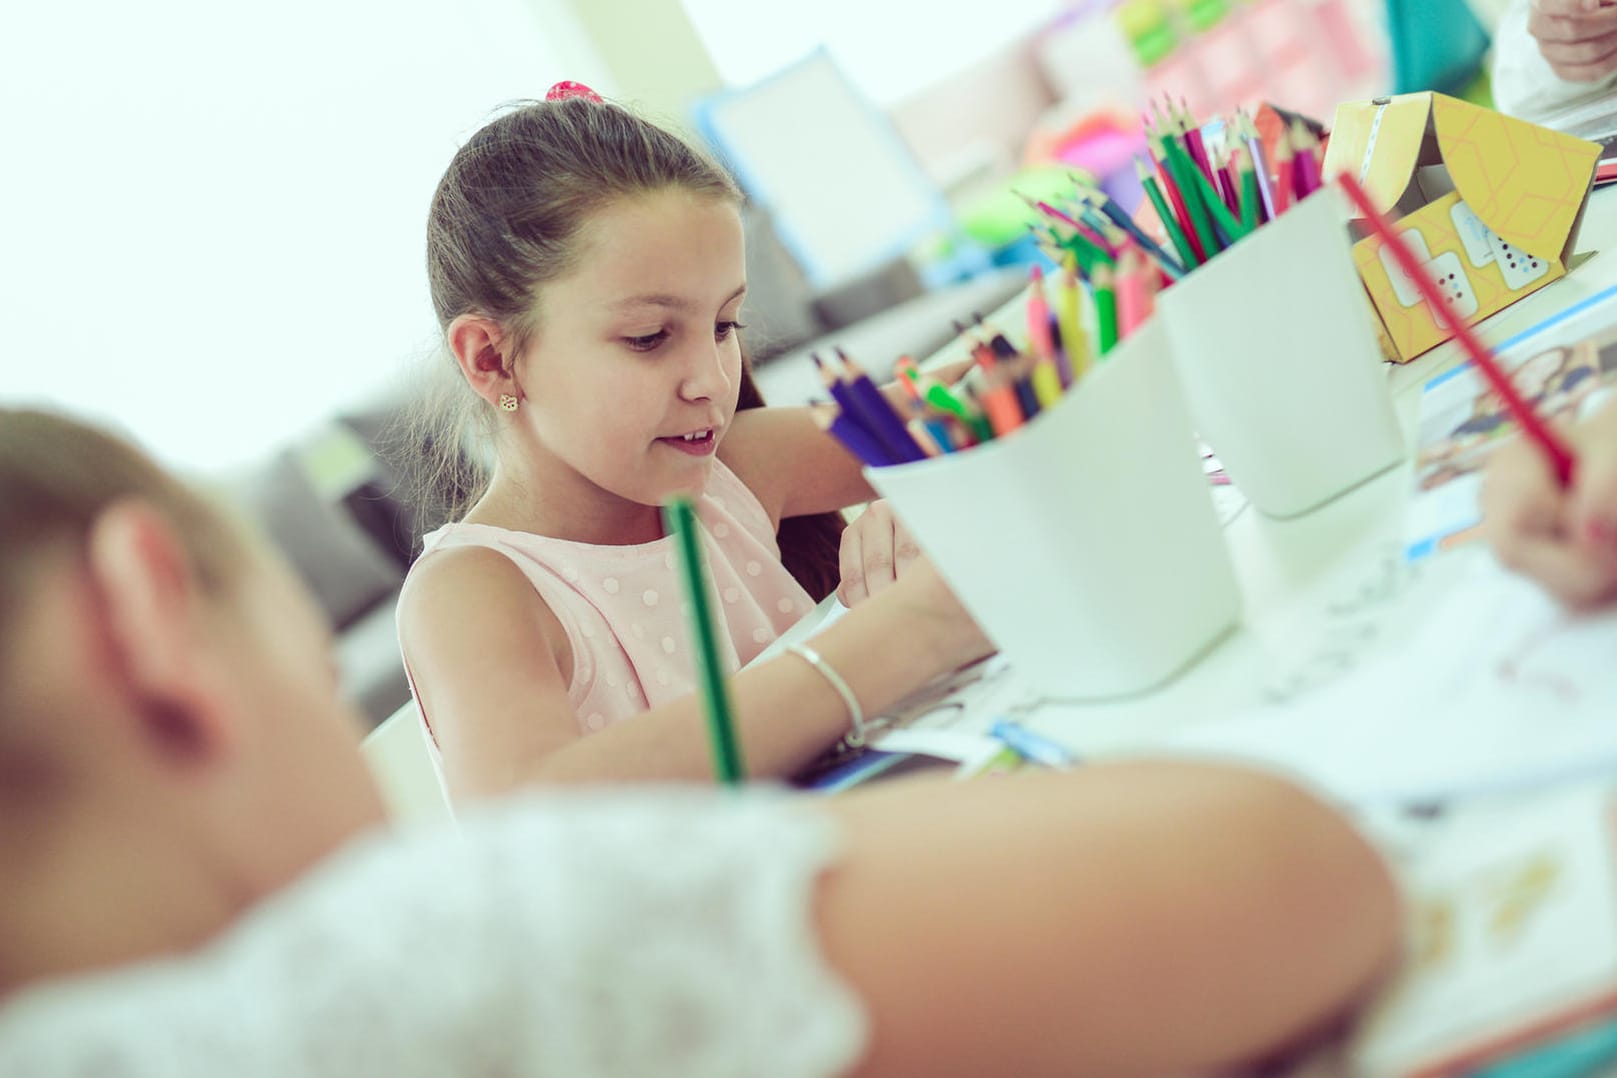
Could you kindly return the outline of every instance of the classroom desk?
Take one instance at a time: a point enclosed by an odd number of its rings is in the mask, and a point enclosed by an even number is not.
[[[1389,386],[1412,453],[1406,463],[1302,517],[1279,522],[1248,506],[1226,525],[1226,538],[1243,596],[1244,614],[1239,628],[1168,685],[1133,698],[1097,703],[1038,702],[1024,712],[1022,721],[1090,758],[1140,749],[1183,725],[1240,712],[1323,685],[1405,638],[1419,622],[1421,608],[1429,607],[1480,548],[1433,556],[1411,567],[1403,556],[1405,511],[1413,490],[1413,438],[1422,387],[1433,377],[1461,362],[1461,350],[1451,341],[1404,366],[1388,365]],[[1594,191],[1578,244],[1579,257],[1591,255],[1570,273],[1479,324],[1480,335],[1491,344],[1503,341],[1571,305],[1617,283],[1617,191]],[[992,315],[1001,326],[1021,328],[1021,297]],[[927,359],[927,366],[963,357],[955,346]]]

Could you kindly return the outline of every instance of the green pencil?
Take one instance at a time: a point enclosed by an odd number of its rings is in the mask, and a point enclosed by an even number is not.
[[[1205,177],[1178,144],[1174,136],[1168,135],[1161,139],[1162,159],[1170,177],[1178,188],[1185,205],[1190,221],[1208,261],[1222,249],[1215,237],[1204,201],[1196,184],[1198,178],[1205,182]]]
[[[1200,261],[1176,217],[1169,208],[1157,182],[1143,162],[1136,160],[1137,172],[1142,187],[1156,211],[1169,237],[1180,256],[1181,262],[1187,271],[1200,265]]]
[[[994,437],[991,425],[981,411],[962,402],[948,387],[935,383],[926,390],[925,399],[933,408],[952,414],[970,429],[974,437],[979,441],[989,441]]]
[[[1092,292],[1097,318],[1097,352],[1103,356],[1111,351],[1118,341],[1118,323],[1113,272],[1110,266],[1097,267],[1092,279]]]
[[[737,785],[744,780],[744,767],[734,729],[726,681],[720,664],[699,531],[691,499],[682,495],[671,498],[664,511],[666,526],[674,539],[691,614],[692,638],[717,780],[724,785]]]
[[[1262,220],[1262,208],[1257,176],[1250,155],[1243,147],[1237,150],[1239,163],[1237,167],[1241,182],[1241,203],[1243,227],[1248,235],[1256,229]]]

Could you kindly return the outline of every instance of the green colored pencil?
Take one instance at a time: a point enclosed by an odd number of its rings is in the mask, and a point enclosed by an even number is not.
[[[981,411],[962,402],[948,387],[935,383],[928,387],[925,394],[925,401],[938,410],[952,414],[970,429],[974,437],[979,441],[989,441],[994,437],[991,425]]]
[[[1239,165],[1235,166],[1235,175],[1240,176],[1240,222],[1249,234],[1263,222],[1263,196],[1258,195],[1258,175],[1252,165],[1252,156],[1242,149],[1236,149],[1235,154],[1239,155]]]
[[[1103,356],[1111,351],[1118,341],[1118,322],[1113,271],[1109,266],[1098,267],[1092,279],[1092,292],[1097,324],[1097,352]]]
[[[1228,209],[1219,190],[1206,173],[1185,155],[1184,161],[1189,173],[1193,175],[1196,181],[1201,200],[1216,219],[1218,224],[1230,238],[1232,243],[1244,235],[1244,231],[1239,220]]]
[[[682,495],[671,498],[664,511],[666,526],[674,539],[691,614],[692,637],[717,780],[724,785],[737,785],[744,780],[744,767],[734,729],[725,676],[721,668],[698,527],[691,499]]]
[[[1164,136],[1161,141],[1162,153],[1161,157],[1183,200],[1192,226],[1208,260],[1222,249],[1214,234],[1204,201],[1196,184],[1197,178],[1205,182],[1205,178],[1173,136]]]
[[[1169,208],[1158,184],[1145,164],[1136,159],[1137,174],[1142,187],[1157,213],[1186,270],[1192,269],[1201,264],[1194,249],[1175,215]]]

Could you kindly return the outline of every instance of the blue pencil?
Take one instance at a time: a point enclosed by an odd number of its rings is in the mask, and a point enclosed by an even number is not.
[[[1031,762],[1057,769],[1069,769],[1077,764],[1078,760],[1066,747],[1015,722],[1005,719],[997,719],[990,728],[989,733],[1023,758]]]

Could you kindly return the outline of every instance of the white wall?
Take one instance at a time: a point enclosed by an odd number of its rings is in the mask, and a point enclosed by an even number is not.
[[[941,73],[964,68],[1021,38],[1068,6],[1065,0],[1003,0],[945,3],[929,0],[821,0],[786,3],[775,0],[684,0],[685,7],[726,83],[749,86],[823,45],[849,78],[877,106],[888,106],[937,81]]]
[[[615,90],[562,0],[289,0],[248,6],[207,0],[32,2],[0,5],[0,228],[0,402],[51,402],[124,428],[170,464],[211,473],[254,459],[351,401],[394,383],[409,361],[437,343],[423,268],[425,215],[432,189],[458,145],[504,100],[540,96],[555,79],[572,78]]]

